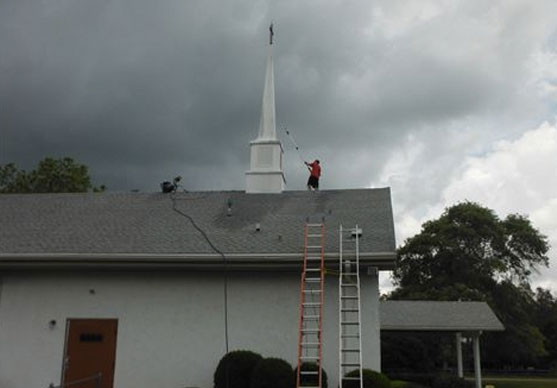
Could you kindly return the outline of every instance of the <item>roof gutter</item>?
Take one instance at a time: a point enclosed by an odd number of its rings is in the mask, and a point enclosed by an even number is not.
[[[115,254],[97,253],[15,253],[11,254],[0,254],[0,269],[15,269],[20,270],[31,269],[173,269],[210,270],[221,270],[225,268],[231,270],[300,270],[303,257],[301,253],[275,253],[225,254],[225,261],[219,254],[167,254],[119,253]],[[395,252],[375,252],[371,253],[360,253],[360,262],[363,267],[374,267],[380,270],[389,270],[393,269],[396,256]],[[338,267],[338,254],[325,254],[325,262],[327,266],[333,268]]]
[[[506,329],[502,326],[431,326],[409,325],[381,325],[380,330],[383,331],[396,331],[413,332],[417,331],[442,332],[464,332],[491,331],[503,331]]]

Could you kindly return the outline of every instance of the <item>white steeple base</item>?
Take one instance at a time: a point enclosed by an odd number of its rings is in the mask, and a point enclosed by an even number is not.
[[[251,194],[262,193],[281,193],[284,189],[284,177],[283,173],[279,171],[277,172],[261,173],[248,171],[246,174],[246,192]]]
[[[280,141],[273,139],[266,140],[262,139],[258,139],[250,142],[251,159],[250,162],[250,170],[246,172],[246,193],[281,193],[285,187],[285,180],[282,168],[282,159],[283,149]]]

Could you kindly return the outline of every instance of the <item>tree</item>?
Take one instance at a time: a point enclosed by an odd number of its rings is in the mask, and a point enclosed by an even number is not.
[[[68,157],[57,159],[47,157],[39,162],[37,169],[29,172],[18,169],[14,163],[10,163],[0,167],[0,193],[50,193],[73,192],[86,192],[91,189],[96,192],[103,191],[107,188],[103,185],[97,188],[92,186],[87,166],[79,163]]]
[[[544,336],[546,340],[545,343],[545,347],[548,353],[543,366],[557,371],[557,298],[553,296],[551,292],[541,288],[537,288],[535,296],[535,321],[537,326]]]
[[[464,202],[446,209],[439,219],[426,222],[419,234],[407,240],[398,252],[398,260],[394,275],[395,282],[403,288],[427,289],[440,288],[457,283],[463,284],[467,287],[484,293],[492,288],[495,282],[505,279],[520,283],[527,282],[532,271],[539,266],[548,266],[549,260],[546,254],[549,248],[547,238],[534,228],[526,217],[514,214],[507,216],[505,220],[500,220],[493,211],[474,202]]]
[[[483,345],[490,348],[489,361],[499,365],[532,365],[548,355],[544,345],[545,338],[533,320],[535,301],[529,283],[531,273],[541,266],[548,266],[549,260],[546,255],[549,248],[547,238],[536,229],[525,216],[512,214],[501,220],[492,210],[472,202],[463,202],[448,208],[439,218],[423,223],[421,233],[408,239],[398,251],[396,268],[393,275],[397,289],[390,295],[390,299],[468,300],[487,301],[507,328],[503,335],[486,335]]]

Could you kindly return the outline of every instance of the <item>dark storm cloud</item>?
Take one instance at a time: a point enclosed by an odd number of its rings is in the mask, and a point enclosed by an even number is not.
[[[364,187],[379,173],[391,150],[402,142],[405,134],[423,126],[432,126],[502,105],[512,86],[493,71],[513,68],[490,63],[491,59],[464,55],[462,45],[473,47],[476,42],[466,39],[453,45],[441,34],[455,25],[455,12],[446,17],[432,17],[410,33],[399,33],[407,27],[405,9],[356,1],[344,4],[316,4],[296,2],[137,1],[115,0],[4,1],[0,5],[0,94],[1,163],[12,162],[29,169],[42,157],[69,155],[89,165],[96,182],[117,190],[155,190],[160,181],[181,173],[191,189],[242,189],[249,156],[248,141],[256,137],[265,65],[268,23],[274,19],[276,28],[275,63],[277,121],[286,149],[286,172],[290,188],[304,188],[306,172],[280,126],[289,126],[306,158],[322,158],[326,174],[325,187]],[[482,19],[474,10],[468,18]],[[445,45],[438,48],[436,38]],[[356,163],[367,168],[353,168]]]
[[[255,134],[262,74],[254,78],[255,62],[259,74],[264,66],[264,50],[254,59],[255,32],[244,30],[242,21],[227,22],[227,10],[180,2],[168,3],[163,8],[148,2],[125,3],[113,1],[97,3],[85,2],[2,3],[2,47],[6,48],[0,64],[2,71],[2,162],[14,161],[20,165],[29,168],[44,156],[70,155],[90,165],[93,175],[115,189],[127,189],[116,177],[130,173],[139,177],[144,168],[145,174],[139,182],[130,182],[132,187],[155,188],[160,180],[158,171],[169,173],[167,165],[171,165],[176,175],[184,168],[201,168],[224,164],[231,159],[227,152],[236,153]],[[237,168],[243,163],[232,158]],[[122,174],[113,173],[122,166]]]
[[[249,166],[249,142],[257,135],[268,42],[268,24],[275,22],[274,51],[277,127],[285,149],[285,172],[289,189],[304,189],[308,173],[282,128],[288,126],[306,159],[320,158],[324,168],[322,188],[392,186],[395,218],[400,239],[418,231],[419,223],[446,205],[443,193],[457,181],[469,157],[489,154],[500,140],[513,140],[557,114],[554,94],[557,32],[557,1],[540,0],[534,5],[528,0],[461,1],[423,0],[416,2],[375,1],[313,2],[294,0],[269,1],[161,0],[1,0],[0,5],[0,164],[11,162],[29,170],[42,158],[70,156],[88,165],[95,184],[107,184],[111,190],[157,190],[160,182],[182,174],[187,190],[245,189],[245,171]],[[552,206],[542,203],[538,212],[543,215]],[[521,210],[521,203],[508,205]]]

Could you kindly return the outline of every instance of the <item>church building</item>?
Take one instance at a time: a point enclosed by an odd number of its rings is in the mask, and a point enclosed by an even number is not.
[[[358,228],[360,285],[362,367],[381,370],[378,272],[394,268],[395,240],[390,188],[344,190],[286,191],[282,144],[276,135],[272,43],[268,58],[259,131],[250,145],[250,160],[245,191],[224,191],[147,193],[0,194],[0,388],[57,387],[80,381],[93,381],[103,388],[172,387],[211,387],[218,362],[229,351],[241,349],[256,351],[265,357],[279,357],[296,366],[299,354],[301,280],[307,248],[305,226],[312,223],[323,224],[323,240],[322,364],[329,377],[330,386],[336,386],[339,378],[339,228]]]

